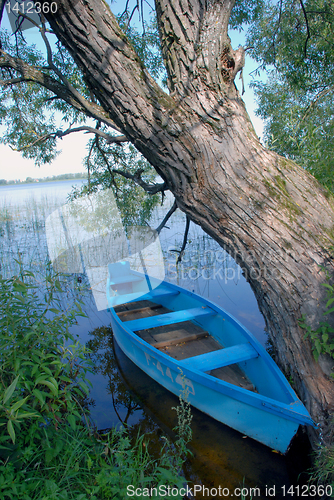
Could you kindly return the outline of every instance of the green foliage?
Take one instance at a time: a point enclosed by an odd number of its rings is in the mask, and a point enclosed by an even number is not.
[[[325,444],[321,443],[318,449],[315,457],[311,475],[311,480],[319,485],[331,485],[334,489],[334,445],[333,424],[329,429],[329,434],[325,438]],[[309,338],[312,346],[312,352],[317,362],[321,354],[327,354],[334,359],[334,327],[328,322],[321,322],[318,328],[314,331],[307,323],[307,319],[304,314],[299,321],[300,326],[306,330],[305,338]],[[327,283],[322,284],[327,290],[326,312],[324,314],[325,316],[334,312],[334,286]],[[330,377],[334,378],[334,372],[332,372]],[[330,278],[327,274],[327,280]],[[331,418],[333,419],[333,414]]]
[[[0,426],[7,429],[8,433],[4,433],[1,438],[2,449],[12,450],[12,444],[16,443],[18,435],[27,433],[31,439],[42,438],[45,425],[57,426],[59,421],[68,420],[74,429],[82,417],[77,408],[77,400],[82,400],[89,390],[85,381],[85,374],[88,368],[84,348],[70,336],[69,327],[75,320],[75,316],[83,314],[78,303],[76,309],[69,311],[58,310],[56,295],[62,288],[58,279],[47,276],[45,296],[40,298],[32,272],[22,272],[20,276],[9,279],[0,278],[0,331],[1,347],[0,388],[1,393],[0,402],[1,413]]]
[[[333,111],[333,82],[334,54],[332,49],[334,41],[334,9],[332,0],[276,0],[236,0],[230,19],[230,27],[241,30],[248,27],[247,42],[249,52],[259,63],[262,68],[271,70],[267,83],[253,82],[259,101],[259,113],[266,121],[265,138],[269,147],[299,163],[310,171],[333,192],[333,143],[331,139],[334,130]],[[64,123],[72,126],[87,123],[87,117],[33,82],[5,86],[0,101],[0,122],[4,127],[2,141],[21,151],[25,157],[35,159],[38,164],[52,161],[57,155],[55,132],[64,129]],[[154,9],[150,9],[150,15],[143,14],[144,3],[127,2],[125,11],[118,18],[119,24],[134,47],[142,63],[155,79],[166,83],[166,77]],[[43,73],[62,83],[58,73],[49,68],[45,55],[34,47],[29,47],[21,36],[16,36],[16,43],[12,43],[8,34],[1,32],[1,41],[3,49],[13,56],[17,56],[39,69],[43,68]],[[51,43],[54,65],[76,91],[92,103],[92,97],[72,58],[61,45]],[[15,79],[19,74],[12,70],[2,69],[3,79]],[[103,182],[107,182],[108,171],[106,161],[104,167]],[[139,23],[134,21],[133,15],[137,8],[139,15]],[[97,164],[95,168],[100,169],[101,165]]]
[[[87,344],[90,351],[90,358],[93,363],[95,372],[100,373],[105,377],[109,377],[108,390],[112,396],[113,403],[115,410],[119,413],[127,413],[123,421],[125,425],[129,418],[136,410],[140,409],[137,398],[132,395],[127,389],[123,382],[123,378],[119,370],[119,365],[114,352],[113,345],[113,334],[111,328],[103,327],[99,327],[90,332],[91,338]],[[158,448],[162,440],[163,446],[160,467],[165,466],[170,470],[174,471],[175,475],[180,475],[183,463],[186,458],[190,453],[187,446],[192,438],[192,431],[191,427],[192,417],[191,408],[188,399],[189,390],[186,385],[181,371],[182,385],[183,388],[179,397],[179,406],[170,408],[176,412],[177,423],[173,430],[176,436],[172,444],[165,436],[160,436],[156,424],[148,417],[142,418],[137,425],[151,438],[148,446]],[[170,415],[168,421],[174,419]]]
[[[229,24],[232,29],[242,30],[244,25],[254,22],[259,16],[265,4],[264,0],[236,0],[230,17]]]
[[[53,134],[66,128],[85,124],[90,119],[70,105],[65,100],[55,97],[52,92],[33,82],[21,82],[14,85],[8,85],[2,90],[0,98],[0,123],[3,127],[1,142],[9,145],[22,153],[23,157],[34,159],[37,165],[52,162],[58,155],[56,138]],[[92,95],[85,82],[72,57],[59,43],[54,44],[51,38],[49,42],[52,53],[52,62],[59,74],[50,68],[45,54],[34,45],[29,46],[22,35],[18,34],[13,43],[13,38],[3,29],[0,33],[0,39],[2,50],[14,57],[18,57],[31,66],[36,67],[39,71],[43,68],[43,75],[50,77],[64,87],[60,74],[67,80],[66,86],[70,85],[85,99],[92,102]],[[151,16],[143,25],[144,31],[131,25],[126,30],[126,34],[146,68],[154,78],[164,80],[164,66],[160,49],[160,42],[156,22],[156,18]],[[8,80],[21,76],[17,71],[1,69],[1,78]],[[125,29],[128,24],[127,16],[120,18],[121,27]]]
[[[2,142],[21,152],[24,157],[34,159],[37,165],[53,161],[57,155],[57,136],[67,129],[86,125],[91,127],[90,118],[77,110],[62,99],[54,96],[52,92],[33,82],[21,82],[14,85],[7,85],[0,97],[0,123],[3,127]],[[132,175],[137,171],[142,171],[144,180],[153,180],[156,176],[154,171],[133,146],[127,147],[112,144],[97,135],[87,143],[89,153],[84,163],[89,172],[89,192],[112,186],[119,201],[119,207],[125,219],[125,225],[142,224],[148,219],[151,210],[158,200],[157,196],[149,196],[132,181],[114,174],[114,169],[121,169]],[[51,44],[53,69],[51,68],[44,54],[34,46],[28,46],[22,36],[18,35],[14,44],[8,33],[1,31],[0,36],[2,49],[13,57],[19,57],[31,66],[35,66],[38,71],[42,71],[46,78],[50,77],[63,88],[70,86],[90,103],[97,104],[72,58],[60,44]],[[130,14],[126,13],[119,20],[143,64],[155,79],[165,80],[164,67],[160,47],[160,43],[155,16],[142,23],[145,31],[128,24]],[[7,81],[20,76],[17,71],[2,69],[2,78]],[[110,135],[115,133],[106,126],[98,122],[96,128]],[[142,206],[141,211],[137,214],[137,206]]]
[[[321,322],[318,328],[314,331],[307,323],[307,319],[304,314],[299,322],[300,326],[306,330],[305,338],[309,338],[312,345],[312,352],[317,362],[320,354],[327,354],[334,359],[334,328],[329,322]],[[327,283],[322,284],[327,290],[327,301],[326,306],[327,310],[324,314],[325,316],[334,312],[334,307],[330,307],[334,302],[334,286]],[[330,375],[334,378],[334,372]]]
[[[142,30],[141,30],[133,24],[129,23],[130,19],[130,15],[129,11],[125,11],[122,15],[118,15],[117,18],[120,26],[124,31],[135,49],[144,66],[155,80],[159,80],[162,84],[166,86],[166,72],[161,51],[161,45],[158,30],[156,17],[154,11],[152,11],[147,22],[144,18],[142,21]]]
[[[284,0],[280,2],[265,2],[254,18],[248,33],[247,44],[251,47],[250,54],[258,61],[261,68],[269,71],[265,82],[256,80],[253,84],[259,102],[258,114],[266,121],[265,132],[265,140],[270,148],[300,164],[311,172],[321,182],[331,190],[334,190],[333,172],[334,162],[334,148],[332,139],[334,130],[333,101],[334,83],[334,54],[332,49],[334,41],[334,6],[330,0],[307,0],[303,2],[304,11],[300,0]]]
[[[88,193],[92,193],[104,189],[111,188],[116,196],[118,209],[120,210],[124,226],[145,225],[153,209],[159,201],[159,195],[149,195],[139,186],[132,180],[116,173],[120,171],[133,177],[136,172],[140,171],[142,180],[148,183],[154,183],[157,175],[155,171],[150,165],[138,152],[132,145],[112,144],[102,146],[95,144],[96,140],[92,139],[88,145],[89,152],[85,160],[86,167],[89,172],[89,183],[81,188],[73,190],[71,198],[74,199]]]
[[[188,400],[189,389],[185,386],[184,376],[182,375],[183,386],[183,390],[179,397],[179,404],[177,407],[173,407],[177,414],[178,425],[174,429],[177,434],[178,438],[175,443],[175,447],[176,451],[173,455],[175,463],[174,468],[176,473],[180,473],[182,465],[186,456],[190,453],[187,447],[192,438],[192,430],[191,428],[192,416],[190,404]]]
[[[282,0],[282,2],[274,2],[266,0],[258,10],[253,23],[249,28],[247,42],[251,47],[251,54],[264,68],[274,66],[279,73],[285,76],[289,85],[307,89],[317,90],[322,82],[324,86],[332,83],[333,57],[331,46],[334,36],[332,31],[334,11],[332,2],[328,0],[307,0],[303,2],[305,13],[299,0]]]
[[[161,457],[153,457],[149,454],[143,435],[131,440],[126,429],[112,429],[109,433],[101,435],[92,430],[88,422],[89,416],[85,401],[88,390],[86,374],[90,367],[87,357],[88,351],[70,336],[69,328],[78,314],[82,314],[79,303],[75,309],[64,311],[57,309],[57,294],[61,293],[61,284],[58,276],[48,276],[46,282],[46,290],[42,295],[32,272],[21,272],[20,276],[5,280],[0,276],[0,343],[1,347],[0,384],[0,497],[4,500],[18,499],[23,500],[93,500],[126,498],[126,488],[129,484],[143,488],[161,484],[180,485],[185,481],[173,469],[173,456],[168,456],[169,451],[164,449]]]
[[[314,463],[314,466],[311,479],[319,485],[331,485],[334,490],[334,452],[333,435],[328,438],[332,442],[328,446],[322,445],[317,452]]]
[[[259,106],[259,113],[267,122],[265,128],[265,135],[267,144],[272,150],[293,160],[309,170],[318,180],[330,190],[334,191],[333,169],[334,165],[334,146],[331,140],[334,130],[333,110],[331,104],[334,88],[312,105],[313,100],[317,98],[314,93],[309,93],[302,89],[293,88],[289,87],[286,81],[282,80],[275,74],[267,84],[256,84]]]
[[[54,138],[49,136],[60,128],[59,119],[64,123],[76,122],[81,123],[85,120],[84,115],[78,112],[64,101],[54,98],[52,92],[33,82],[22,82],[15,85],[9,85],[2,90],[0,98],[0,123],[3,127],[1,142],[9,145],[14,149],[21,151],[23,157],[34,159],[37,165],[48,163],[55,159],[58,154]],[[13,57],[19,56],[22,60],[32,66],[47,68],[48,65],[42,52],[34,46],[28,46],[22,36],[16,36],[16,43],[13,43],[11,38],[7,32],[1,30],[0,37],[3,50]],[[83,82],[81,75],[73,61],[65,50],[58,45],[54,55],[54,63],[58,68],[79,91],[85,96],[90,94]],[[6,80],[21,76],[13,70],[2,69],[2,77]],[[58,80],[51,70],[44,69],[44,74]]]

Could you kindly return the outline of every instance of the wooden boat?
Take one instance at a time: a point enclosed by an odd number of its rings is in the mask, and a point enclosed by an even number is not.
[[[112,329],[118,345],[133,362],[155,380],[178,396],[185,385],[190,403],[213,418],[278,451],[285,453],[300,424],[315,426],[308,412],[270,356],[249,331],[223,309],[196,294],[164,281],[160,282],[130,269],[129,261],[109,264],[109,276],[107,282],[107,299],[111,314]]]

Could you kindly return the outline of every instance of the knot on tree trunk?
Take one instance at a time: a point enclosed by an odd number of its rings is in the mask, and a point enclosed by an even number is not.
[[[237,73],[243,69],[245,62],[245,51],[243,47],[240,47],[236,50],[230,49],[232,48],[227,46],[222,50],[221,61],[221,71],[223,79],[225,83],[232,83]]]

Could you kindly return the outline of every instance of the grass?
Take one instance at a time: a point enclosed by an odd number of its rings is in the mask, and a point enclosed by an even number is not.
[[[331,425],[323,443],[320,444],[314,459],[314,467],[311,473],[311,478],[314,483],[321,485],[331,485],[334,492],[334,416],[332,412],[331,416],[332,420]],[[299,321],[300,326],[305,330],[305,334],[304,338],[310,340],[313,355],[317,363],[320,355],[327,355],[334,359],[334,330],[332,321],[324,321],[320,322],[317,329],[313,330],[308,323],[307,317],[304,314]],[[326,288],[327,294],[327,301],[325,305],[326,310],[324,316],[334,313],[334,287],[330,282],[330,276],[327,271],[323,268],[326,272],[326,282],[322,284]],[[334,372],[332,369],[331,378],[334,379]]]
[[[4,200],[0,207],[0,271],[3,276],[9,277],[19,272],[18,259],[26,268],[34,271],[37,276],[44,269],[48,259],[47,246],[44,228],[44,221],[47,216],[59,206],[59,202],[56,198],[52,199],[45,197],[38,202],[34,198],[28,199],[23,203],[14,206]]]
[[[326,445],[320,446],[315,458],[311,477],[313,483],[324,486],[328,485],[332,485],[332,492],[334,492],[334,451],[333,436],[332,438],[332,444],[325,446]]]

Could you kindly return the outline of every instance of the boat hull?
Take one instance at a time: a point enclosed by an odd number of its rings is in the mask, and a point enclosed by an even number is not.
[[[224,394],[215,386],[215,380],[205,379],[204,375],[196,375],[188,370],[179,363],[170,362],[157,353],[138,342],[134,342],[124,329],[120,328],[118,324],[113,322],[112,326],[114,335],[118,345],[129,359],[153,379],[178,397],[185,387],[187,391],[190,404],[200,410],[226,425],[274,449],[285,453],[298,428],[299,424],[274,415],[237,400],[233,396],[233,387],[231,391],[231,396]]]
[[[266,352],[261,352],[261,346],[255,346],[265,358],[265,364],[269,366],[268,370],[273,370],[275,376],[282,386],[284,380],[283,389],[287,391],[289,398],[289,404],[278,402],[273,398],[259,394],[223,381],[210,375],[209,370],[204,372],[195,366],[187,366],[187,360],[177,360],[169,356],[147,343],[128,327],[126,322],[122,322],[111,307],[112,327],[114,336],[120,348],[137,366],[168,390],[178,396],[186,389],[190,404],[219,421],[247,436],[252,438],[282,453],[286,452],[292,439],[301,423],[311,424],[312,421],[303,405],[294,394],[275,364]],[[163,282],[162,287],[176,291],[180,294],[179,300],[183,302],[187,297],[195,295],[178,287]],[[202,298],[195,297],[204,304],[209,304],[219,313],[226,313]]]

